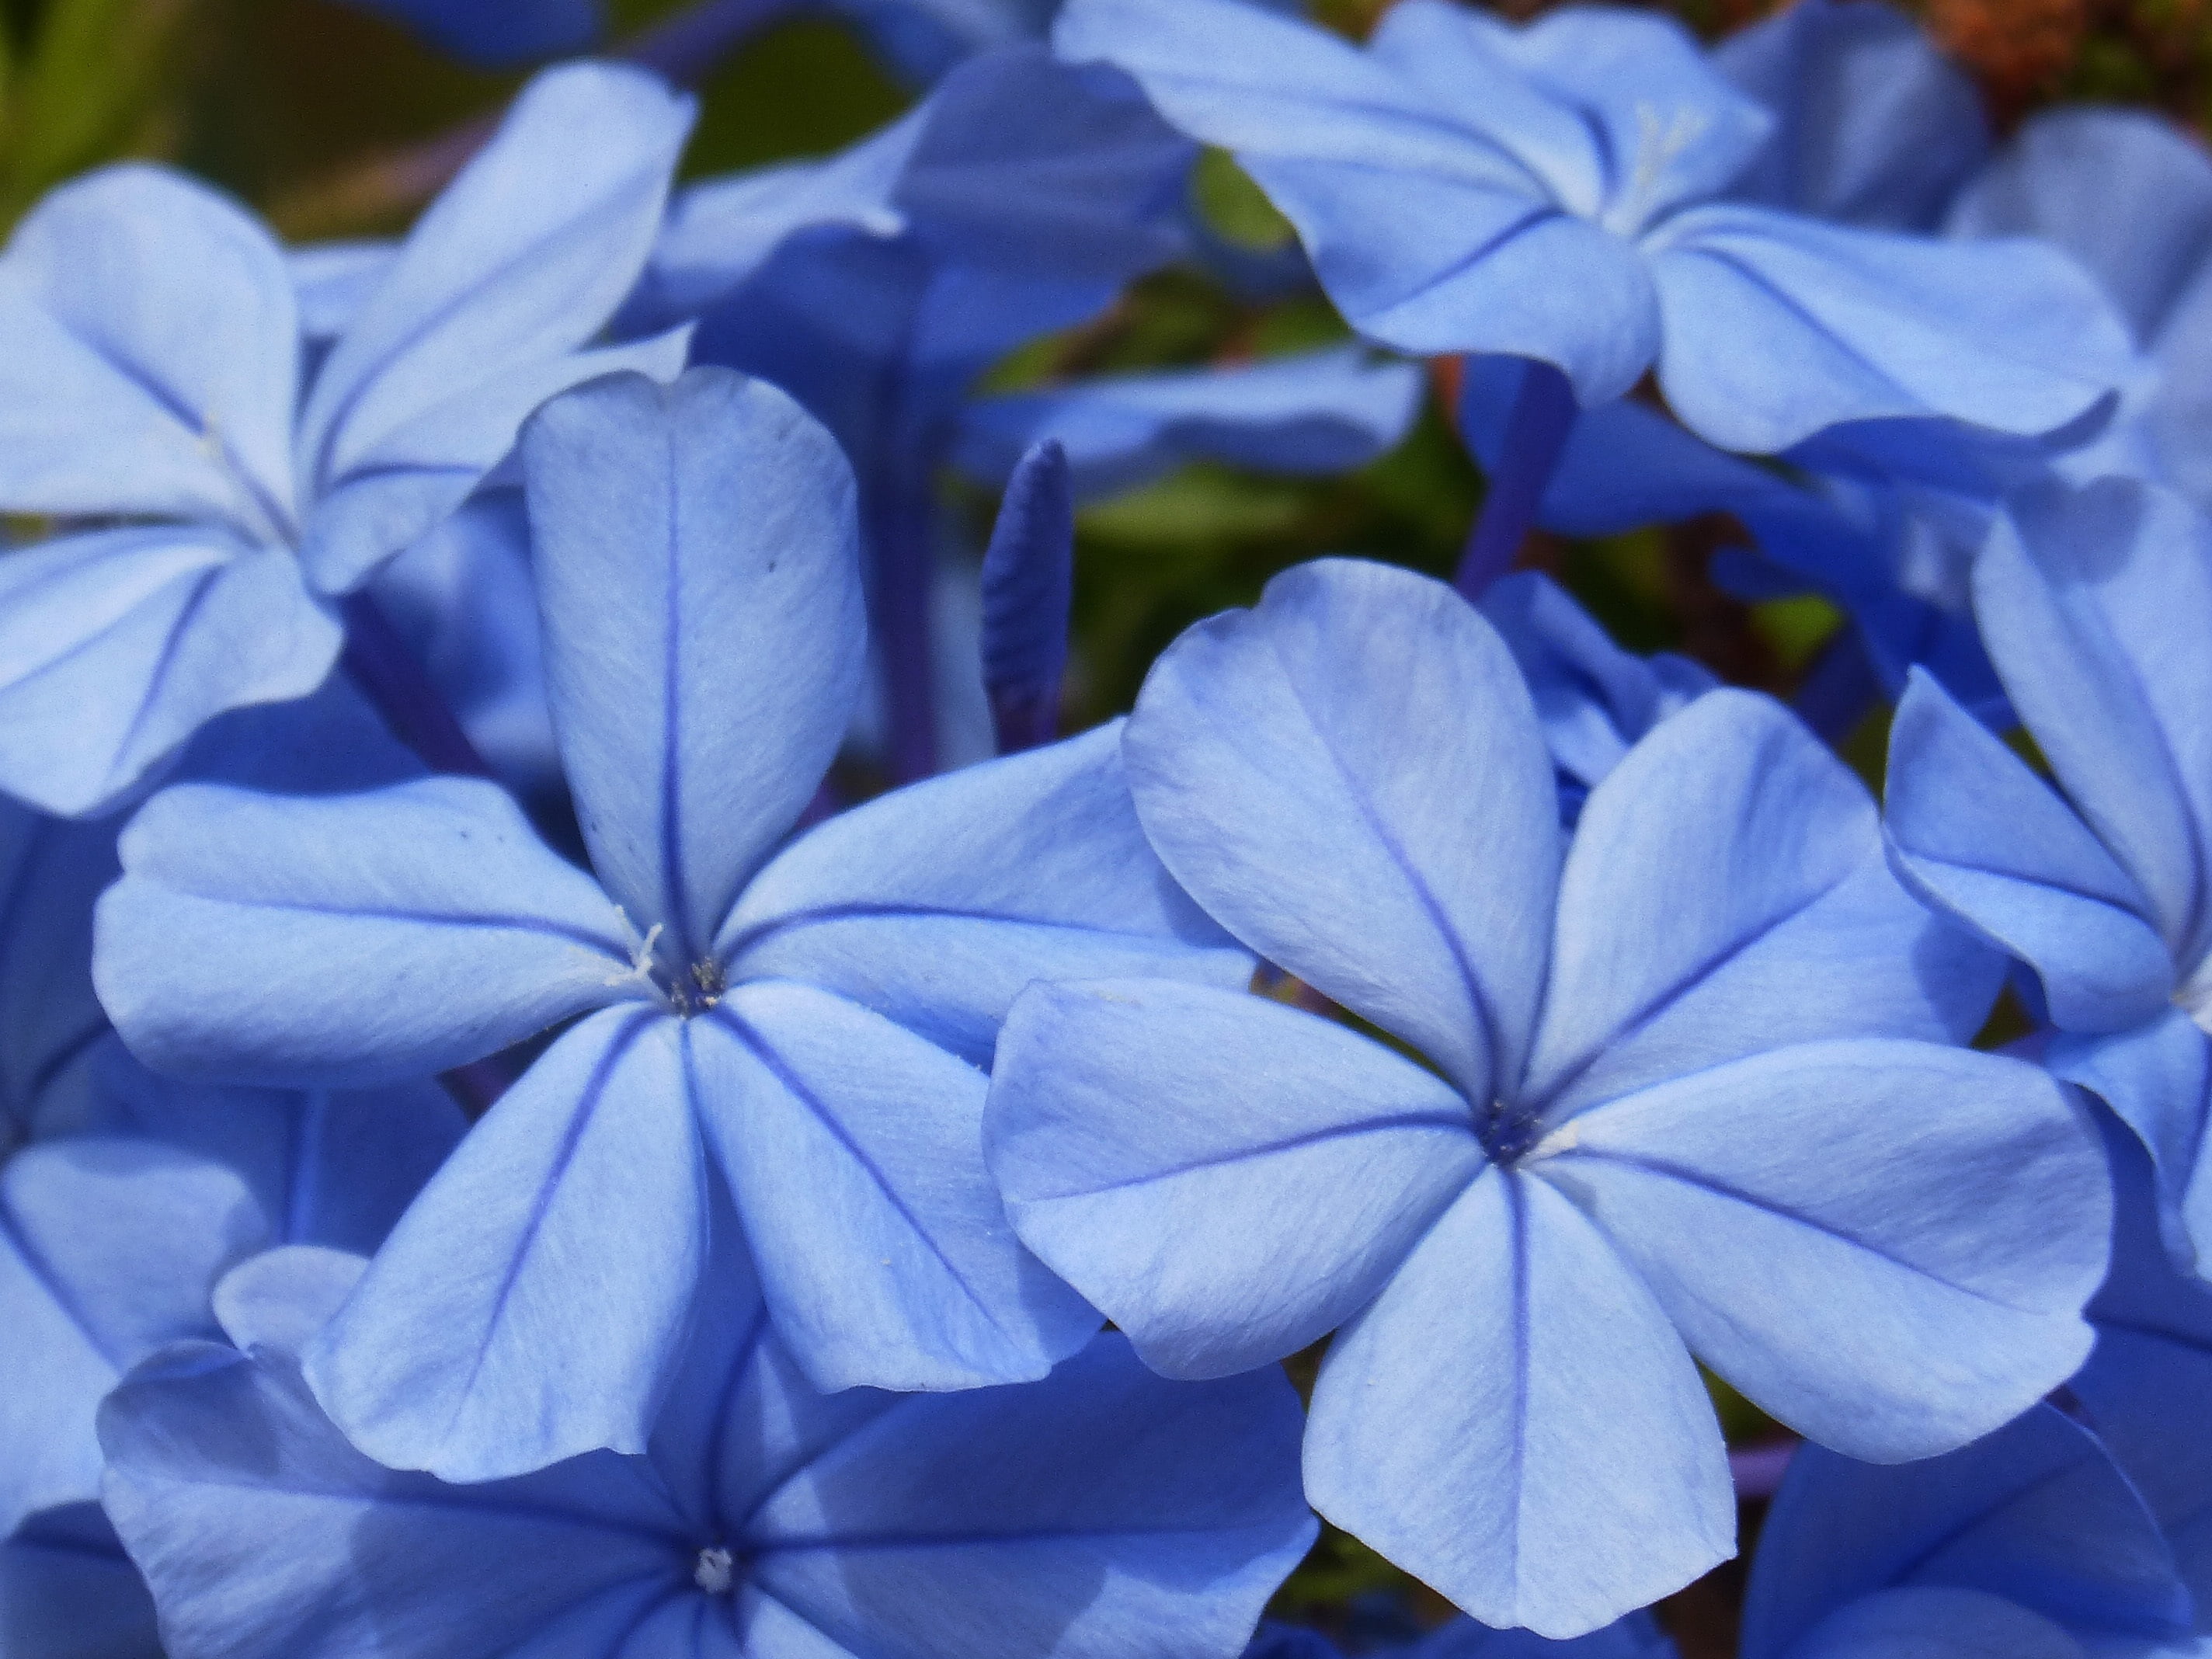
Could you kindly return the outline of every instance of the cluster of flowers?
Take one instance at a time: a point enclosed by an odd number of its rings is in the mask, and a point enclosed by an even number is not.
[[[404,242],[287,249],[240,209],[172,171],[115,167],[55,191],[0,256],[0,506],[52,528],[0,568],[0,1651],[9,1658],[1233,1659],[1325,1516],[1462,1608],[1420,1658],[1668,1651],[1644,1608],[1733,1553],[1735,1495],[1698,1360],[1806,1440],[1766,1523],[1745,1619],[1750,1659],[2188,1652],[2212,1625],[2212,161],[2147,117],[2062,113],[1994,150],[1968,91],[1897,13],[1812,0],[1708,53],[1658,16],[1572,6],[1519,28],[1442,0],[1401,0],[1364,47],[1246,0],[1069,0],[1051,38],[973,56],[897,124],[841,156],[671,191],[691,106],[644,70],[588,62],[545,71]],[[1348,558],[1301,566],[1165,651],[1128,719],[1057,742],[1075,505],[1199,456],[1324,473],[1388,449],[1411,420],[1425,356],[1462,358],[1460,423],[1491,484],[1456,584]],[[1717,510],[1750,534],[1723,569],[1747,593],[1823,592],[1850,620],[1795,712],[1676,659],[1631,656],[1514,553],[1531,525],[1592,533]],[[1178,258],[1324,289],[1364,343],[1253,365],[975,396],[983,368]],[[1200,145],[1229,150],[1297,230],[1296,270],[1242,268],[1186,206]],[[1006,490],[980,566],[954,548],[937,487],[949,467]],[[1897,702],[1884,804],[1823,743],[1884,697]],[[2005,1055],[1969,1048],[2007,984],[2037,1029]],[[1276,1364],[1332,1336],[1307,1410]],[[842,754],[901,786],[854,805]],[[1263,1626],[1259,1651],[1304,1656],[1319,1638]]]

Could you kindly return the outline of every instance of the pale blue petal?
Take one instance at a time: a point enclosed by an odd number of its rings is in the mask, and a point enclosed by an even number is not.
[[[1665,331],[1658,374],[1669,405],[1690,428],[1725,449],[1774,453],[1840,422],[1942,416],[2000,434],[2033,438],[2064,428],[2096,410],[2133,372],[2127,332],[2091,278],[2058,251],[2025,239],[1960,245],[1826,225],[1753,207],[1710,206],[1683,213],[1655,234],[1650,251]]]
[[[384,283],[361,307],[318,374],[301,419],[301,483],[319,493],[340,482],[391,435],[440,404],[584,345],[598,333],[636,279],[657,232],[673,167],[691,123],[693,104],[651,73],[626,66],[586,63],[545,72],[525,89],[493,138],[417,222]],[[344,574],[318,573],[328,586],[349,585]]]
[[[2080,1311],[2103,1277],[2109,1253],[2110,1189],[2101,1152],[2081,1109],[2049,1075],[2021,1061],[1930,1044],[1869,1038],[1785,1048],[1658,1085],[1585,1113],[1536,1152],[1534,1170],[1601,1220],[1700,1357],[1771,1414],[1826,1446],[1881,1462],[1929,1456],[1990,1432],[2063,1382],[2087,1355],[2092,1335]]]
[[[216,1164],[143,1142],[88,1138],[28,1148],[10,1158],[0,1176],[0,1325],[9,1334],[0,1349],[0,1391],[9,1403],[0,1428],[0,1537],[39,1510],[98,1498],[100,1463],[93,1419],[99,1401],[125,1370],[165,1342],[216,1333],[209,1294],[224,1267],[260,1243],[264,1220],[239,1177]]]
[[[1552,767],[1518,667],[1489,625],[1447,586],[1402,570],[1347,561],[1318,561],[1276,577],[1255,611],[1231,611],[1189,629],[1153,666],[1123,744],[1140,818],[1170,872],[1241,941],[1354,1012],[1415,1044],[1477,1102],[1486,1103],[1519,1076],[1540,991],[1560,841]]]
[[[108,1012],[136,1053],[161,1071],[244,1081],[344,1085],[411,1078],[486,1054],[597,1005],[650,994],[629,966],[634,944],[597,885],[541,844],[509,796],[483,781],[442,778],[332,799],[286,799],[211,786],[180,785],[148,805],[121,838],[125,878],[104,896],[96,917],[95,980]]]
[[[548,398],[603,376],[629,371],[665,382],[681,374],[689,349],[689,331],[679,330],[637,342],[538,360],[526,360],[432,406],[379,439],[343,477],[331,483],[315,507],[301,555],[318,586],[326,592],[350,591],[372,576],[386,560],[435,528],[490,476],[504,479],[509,471],[503,465],[526,417]]]
[[[1175,371],[1097,379],[1059,390],[1005,395],[976,401],[965,412],[957,464],[973,477],[995,482],[1005,479],[1030,446],[1050,439],[1067,454],[1079,496],[1094,498],[1138,487],[1191,460],[1212,459],[1262,471],[1320,475],[1353,470],[1397,445],[1417,413],[1422,376],[1412,364],[1376,362],[1358,347],[1341,347],[1229,369]]]
[[[170,1659],[303,1659],[304,1655],[343,1653],[365,1659],[507,1659],[522,1638],[615,1587],[651,1578],[673,1589],[692,1559],[677,1518],[638,1464],[601,1455],[520,1480],[453,1487],[381,1468],[349,1445],[317,1407],[289,1356],[191,1345],[169,1351],[132,1375],[103,1409],[101,1435],[109,1459],[106,1506],[161,1606]]]
[[[2172,965],[2141,890],[2069,808],[1989,730],[1960,708],[1932,678],[1916,668],[1893,724],[1886,786],[1885,830],[1895,872],[1916,895],[2036,970],[2053,1021],[2063,1030],[2091,1032],[2125,1029],[2163,1012],[2173,988]]]
[[[164,1659],[155,1610],[140,1574],[129,1560],[98,1507],[85,1504],[48,1516],[0,1542],[0,1652],[13,1659]]]
[[[1238,993],[1130,980],[1036,987],[1022,997],[1000,1043],[984,1137],[990,1166],[1021,1238],[1129,1336],[1150,1365],[1170,1376],[1222,1376],[1286,1357],[1313,1343],[1369,1304],[1444,1207],[1485,1166],[1469,1105],[1440,1079],[1378,1044],[1310,1015]]]
[[[2046,1060],[2054,1073],[2096,1093],[2142,1141],[2156,1169],[2162,1231],[2176,1262],[2200,1273],[2212,1264],[2212,1140],[2205,1133],[2212,1115],[2212,1041],[2181,1011],[2172,1009],[2135,1030],[2094,1036],[2057,1035],[2051,1044]]]
[[[1119,1336],[1106,1335],[1032,1385],[907,1399],[777,1487],[744,1526],[759,1587],[849,1650],[934,1659],[1018,1659],[1048,1651],[1072,1659],[1107,1659],[1172,1647],[1197,1659],[1234,1659],[1268,1596],[1304,1553],[1316,1531],[1300,1492],[1295,1453],[1301,1420],[1296,1394],[1274,1370],[1204,1384],[1171,1384],[1148,1372]]]
[[[2185,975],[2212,942],[2212,882],[2205,867],[2212,826],[2212,641],[2182,619],[2212,606],[2212,529],[2176,495],[2117,477],[2072,492],[2055,485],[2014,499],[1977,560],[1973,577],[1976,614],[2006,689],[2070,801],[2149,897],[2160,930]]]
[[[1767,1520],[1745,1608],[1743,1652],[1751,1659],[1807,1652],[1796,1644],[1840,1610],[1884,1590],[1977,1592],[2075,1628],[2108,1635],[2169,1636],[2185,1627],[2189,1607],[2171,1553],[2141,1498],[2090,1432],[2041,1404],[2015,1422],[1948,1456],[1890,1468],[1861,1463],[1813,1446],[1797,1454]],[[1830,1638],[1811,1650],[1825,1655],[1982,1654],[1981,1647],[1852,1647]]]
[[[1778,118],[1774,135],[1735,186],[1743,198],[1844,223],[1901,230],[1932,230],[1962,185],[1983,189],[1988,174],[1969,185],[1986,160],[1992,142],[1978,91],[1968,76],[1943,53],[1913,17],[1887,4],[1847,0],[1809,0],[1729,35],[1713,52],[1713,67]]]
[[[1695,1367],[1649,1291],[1587,1218],[1543,1182],[1496,1170],[1472,1186],[1431,1230],[1382,1296],[1335,1340],[1315,1389],[1305,1455],[1307,1491],[1322,1513],[1488,1625],[1523,1626],[1556,1640],[1583,1635],[1690,1582],[1734,1551],[1734,1504],[1721,1434]]]
[[[1589,797],[1562,877],[1544,1023],[1521,1096],[1553,1122],[1640,1087],[1790,1042],[1875,1035],[1963,1041],[1978,1027],[1999,986],[2002,959],[1927,911],[1899,886],[1885,865],[1878,812],[1862,784],[1784,708],[1758,695],[1729,689],[1708,693],[1654,729]]]
[[[777,1331],[815,1386],[830,1391],[856,1386],[942,1389],[1040,1377],[1096,1330],[1097,1315],[1019,1245],[983,1164],[981,1127],[988,1080],[972,1066],[867,1010],[810,986],[758,981],[736,988],[690,1031],[703,1127],[732,1187]]]
[[[96,172],[52,192],[19,226],[0,269],[0,500],[14,510],[75,514],[155,514],[224,519],[248,533],[273,540],[294,528],[291,425],[299,367],[299,329],[292,283],[279,246],[264,227],[228,200],[177,172],[128,163]]]
[[[366,240],[311,244],[288,250],[286,258],[295,291],[300,331],[308,341],[327,343],[345,332],[362,305],[383,282],[399,253],[397,242]]]
[[[2154,343],[2184,291],[2203,267],[2208,242],[2212,242],[2212,166],[2200,144],[2160,115],[2146,110],[2077,106],[2043,111],[2027,122],[1994,161],[1962,192],[1948,216],[1948,231],[1963,237],[2037,236],[2052,242],[2081,263],[2097,278],[2144,347]]]
[[[1118,722],[1066,741],[906,787],[827,820],[781,853],[747,890],[715,945],[732,979],[780,978],[817,984],[893,1018],[981,1066],[988,1063],[999,1025],[1016,995],[1032,980],[1143,975],[1241,988],[1254,964],[1170,878],[1146,840],[1130,801]]]
[[[224,1334],[242,1351],[261,1344],[296,1353],[325,1326],[351,1293],[368,1264],[365,1257],[316,1245],[288,1243],[254,1256],[229,1270],[214,1287],[211,1307]]]
[[[679,974],[701,963],[746,880],[809,802],[833,757],[858,693],[865,631],[851,470],[831,438],[777,389],[722,370],[696,370],[666,389],[635,376],[602,381],[554,402],[533,419],[523,445],[550,696],[568,776],[597,871],[637,927],[665,927],[667,957]]]
[[[645,1012],[605,1010],[561,1037],[475,1128],[399,1223],[346,1307],[306,1351],[306,1368],[317,1395],[353,1442],[386,1464],[471,1482],[520,1474],[598,1448],[640,1454],[684,1334],[703,1247],[706,1199],[690,1075],[676,1024]]]
[[[48,543],[0,560],[0,787],[45,810],[75,817],[106,811],[148,780],[209,720],[234,708],[307,696],[326,678],[343,642],[341,628],[327,608],[307,592],[293,556],[282,549],[249,547],[217,528],[156,528],[107,530]]]

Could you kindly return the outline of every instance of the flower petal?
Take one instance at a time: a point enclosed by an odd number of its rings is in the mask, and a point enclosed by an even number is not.
[[[638,926],[665,925],[675,972],[701,963],[747,878],[797,818],[826,772],[858,695],[864,631],[853,478],[833,440],[775,387],[709,368],[663,388],[635,376],[602,381],[551,403],[532,421],[524,449],[550,695],[563,757],[596,869]]]
[[[1368,1304],[1436,1217],[1485,1166],[1468,1103],[1439,1079],[1376,1043],[1311,1016],[1245,994],[1141,981],[1038,985],[1022,996],[1000,1042],[985,1131],[986,1152],[1021,1238],[1130,1336],[1148,1364],[1170,1376],[1223,1376],[1294,1354]]]
[[[1299,567],[1271,581],[1258,610],[1229,612],[1189,629],[1153,666],[1123,742],[1139,817],[1166,866],[1203,906],[1247,945],[1428,1054],[1471,1100],[1486,1103],[1520,1073],[1539,994],[1561,842],[1551,764],[1518,667],[1489,625],[1442,583],[1377,565],[1331,559]]]
[[[2154,1164],[2161,1230],[2175,1262],[2200,1274],[2212,1265],[2212,1139],[2206,1132],[2212,1121],[2212,1040],[2182,1011],[2169,1008],[2154,1019],[2135,1029],[2100,1036],[2056,1035],[2045,1059],[2053,1073],[2097,1094],[2142,1143]]]

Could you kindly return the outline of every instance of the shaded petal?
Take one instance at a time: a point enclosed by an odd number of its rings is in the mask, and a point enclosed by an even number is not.
[[[57,1525],[52,1514],[0,1541],[0,1651],[45,1659],[164,1659],[154,1606],[138,1571],[128,1559],[97,1505],[84,1504],[59,1513],[70,1524]]]
[[[1497,1630],[1461,1615],[1436,1628],[1407,1651],[1408,1659],[1680,1659],[1674,1644],[1648,1610],[1638,1610],[1581,1638],[1558,1644],[1523,1630]],[[1297,1655],[1270,1655],[1267,1659],[1297,1659]]]
[[[1978,88],[1913,18],[1887,6],[1817,0],[1773,15],[1729,36],[1713,51],[1712,67],[1775,114],[1775,133],[1735,187],[1747,200],[1831,221],[1900,230],[1931,230],[1963,186],[1975,191],[1992,142]]]
[[[1288,1382],[1273,1370],[1202,1384],[1171,1384],[1146,1371],[1119,1335],[1105,1334],[1040,1381],[1018,1387],[906,1399],[781,1485],[744,1527],[759,1587],[848,1649],[943,1659],[1013,1659],[1045,1651],[1085,1659],[1151,1650],[1171,1631],[1177,1652],[1226,1659],[1241,1650],[1265,1601],[1310,1544],[1316,1529],[1301,1497],[1295,1456],[1301,1413]]]
[[[780,981],[741,985],[690,1030],[705,1127],[737,1200],[777,1331],[817,1388],[959,1389],[1042,1376],[1096,1329],[1097,1316],[1019,1246],[983,1164],[981,1125],[988,1080],[970,1066],[867,1010],[814,988]]]
[[[451,1480],[483,1480],[519,1474],[597,1448],[641,1454],[684,1334],[703,1249],[706,1200],[689,1073],[675,1024],[649,1012],[611,1008],[585,1021],[557,1041],[467,1138],[399,1223],[347,1305],[306,1351],[306,1370],[319,1398],[353,1442],[390,1467],[425,1469]]]
[[[1136,819],[1124,770],[1119,721],[1070,740],[902,788],[827,820],[781,852],[749,887],[714,946],[735,980],[773,977],[813,982],[891,1018],[980,1065],[988,1064],[1000,1024],[1016,995],[1033,980],[1139,975],[1237,987],[1248,982],[1253,961],[1190,901],[1162,866]]]
[[[1859,1035],[1964,1040],[1978,1027],[1998,987],[2002,959],[1927,911],[1898,885],[1884,863],[1878,815],[1863,785],[1786,710],[1762,696],[1727,689],[1709,693],[1654,729],[1589,797],[1563,874],[1545,1018],[1522,1097],[1553,1121],[1638,1088],[1786,1043]]]
[[[37,1510],[98,1498],[101,1460],[93,1431],[94,1409],[121,1374],[155,1348],[178,1339],[215,1334],[210,1291],[224,1268],[262,1242],[264,1219],[237,1176],[216,1164],[147,1143],[87,1138],[29,1148],[11,1158],[0,1175],[0,1323],[9,1338],[0,1347],[0,1391],[9,1401],[0,1439],[0,1537]]]
[[[1539,994],[1560,842],[1551,766],[1519,669],[1492,629],[1449,588],[1401,569],[1335,559],[1303,565],[1271,580],[1258,610],[1229,612],[1192,628],[1154,664],[1123,744],[1139,813],[1164,862],[1194,897],[1247,945],[1424,1051],[1474,1100],[1485,1103],[1520,1072]]]
[[[2073,804],[2151,900],[2162,935],[2185,970],[2212,941],[2212,901],[2205,865],[2212,808],[2212,644],[2182,618],[2212,604],[2212,529],[2176,495],[2136,482],[2112,477],[2074,492],[2051,485],[2015,497],[1976,560],[1973,580],[1975,611],[2005,688]]]
[[[88,1116],[88,1056],[109,1030],[90,980],[91,939],[88,922],[96,896],[117,875],[113,823],[78,823],[45,817],[10,801],[0,800],[0,1136],[13,1143]]]
[[[2102,1098],[2147,1148],[2155,1168],[2161,1230],[2176,1263],[2200,1273],[2212,1266],[2212,1166],[2208,1166],[2207,1119],[2212,1119],[2212,1040],[2182,1012],[2170,1008],[2151,1022],[2133,1030],[2091,1037],[2058,1034],[2047,1051],[2046,1062],[2056,1074],[2090,1090]]]
[[[0,270],[0,496],[12,510],[78,514],[131,514],[218,518],[271,540],[293,528],[292,431],[300,345],[293,285],[280,247],[262,225],[224,197],[168,168],[128,163],[100,170],[51,192],[18,227]]]
[[[1914,669],[1891,731],[1884,825],[1893,869],[1916,896],[2036,969],[2053,1020],[2066,1030],[2095,1031],[2126,1028],[2162,1012],[2172,988],[2172,966],[2142,890],[2069,808],[1996,737],[1962,709],[1931,676]]]
[[[288,1243],[257,1255],[228,1271],[213,1288],[212,1309],[225,1336],[242,1351],[262,1344],[296,1353],[326,1325],[352,1292],[368,1264],[363,1256],[315,1245]]]
[[[331,592],[352,590],[460,508],[495,469],[507,456],[526,417],[547,399],[564,391],[606,375],[630,370],[666,382],[683,371],[690,342],[686,330],[635,343],[522,363],[422,411],[379,440],[347,474],[324,490],[307,527],[301,556],[319,588]]]
[[[81,817],[106,811],[143,783],[214,717],[240,707],[305,697],[325,680],[343,639],[336,618],[306,591],[291,553],[277,548],[251,549],[217,529],[160,527],[99,532],[52,542],[0,562],[0,787],[46,811]]]
[[[534,78],[507,113],[497,133],[416,223],[386,278],[361,307],[316,378],[300,423],[303,477],[319,493],[354,471],[380,441],[435,406],[536,361],[571,353],[595,337],[638,276],[659,226],[672,172],[691,123],[694,104],[655,75],[624,65],[580,63]]]
[[[650,994],[632,973],[622,921],[592,881],[539,843],[510,796],[483,781],[441,778],[331,800],[283,798],[192,784],[168,791],[137,815],[119,842],[125,877],[104,896],[96,915],[95,979],[104,1004],[136,1054],[166,1073],[276,1083],[353,1084],[415,1077],[500,1049],[573,1014],[620,998]]]
[[[110,1462],[106,1506],[163,1609],[163,1633],[173,1659],[292,1659],[313,1650],[406,1655],[411,1659],[503,1659],[526,1637],[615,1586],[647,1578],[675,1580],[692,1554],[640,1465],[602,1454],[518,1480],[459,1487],[381,1468],[349,1445],[316,1406],[289,1356],[192,1345],[168,1351],[134,1373],[103,1407],[100,1434]]]
[[[787,832],[826,772],[857,698],[865,635],[851,470],[830,436],[777,389],[721,370],[697,370],[665,389],[634,376],[603,381],[549,404],[532,422],[524,449],[550,697],[566,768],[597,871],[638,926],[665,925],[677,973],[703,961],[718,927],[767,850]]]
[[[1587,1218],[1544,1183],[1499,1170],[1481,1178],[1436,1223],[1382,1296],[1336,1339],[1316,1386],[1305,1454],[1307,1489],[1321,1512],[1491,1626],[1522,1626],[1556,1640],[1588,1633],[1686,1583],[1733,1552],[1733,1499],[1721,1434],[1695,1368],[1649,1291]]]
[[[1267,472],[1329,474],[1362,466],[1402,440],[1418,410],[1422,375],[1412,364],[1374,361],[1358,347],[1340,347],[1239,368],[1104,377],[1061,389],[990,397],[969,404],[956,464],[972,476],[997,482],[1006,478],[1031,445],[1050,440],[1066,453],[1079,496],[1097,497],[1135,488],[1194,459],[1213,459]]]
[[[2081,1631],[2167,1637],[2186,1627],[2189,1604],[2169,1550],[2142,1501],[2093,1435],[2047,1405],[2043,1405],[1978,1442],[1941,1458],[1889,1467],[1857,1462],[1812,1445],[1795,1456],[1767,1520],[1745,1608],[1744,1652],[1765,1656],[1808,1652],[1797,1644],[1842,1610],[1883,1590],[1933,1591],[1975,1592]],[[1983,1647],[1847,1647],[1830,1628],[1810,1650],[1826,1654],[1983,1653]]]
[[[2081,1644],[2062,1626],[2006,1599],[1982,1592],[1935,1587],[1912,1587],[1881,1591],[1842,1608],[1790,1651],[1793,1659],[1920,1659],[1940,1653],[1946,1659],[2078,1659],[2086,1652]]]
[[[1929,1456],[1992,1431],[2067,1378],[2087,1352],[2091,1334],[2080,1312],[2106,1269],[2111,1198],[2103,1158],[2080,1109],[2047,1074],[2023,1062],[1930,1044],[1868,1039],[1783,1048],[1654,1087],[1582,1115],[1556,1138],[1557,1155],[1533,1166],[1605,1226],[1699,1355],[1768,1413],[1826,1446],[1881,1462]]]
[[[352,4],[405,23],[443,51],[475,64],[498,67],[587,51],[603,21],[599,0],[528,0],[493,6],[452,3],[450,0],[349,0]]]
[[[1314,1342],[1370,1301],[1437,1215],[1485,1165],[1468,1103],[1438,1079],[1372,1042],[1310,1015],[1246,994],[1139,981],[1036,986],[1021,998],[1000,1041],[984,1139],[991,1168],[1021,1238],[1132,1338],[1148,1364],[1170,1376],[1222,1376],[1288,1356]]]
[[[2092,280],[2061,252],[2027,239],[1963,245],[1839,227],[1747,206],[1692,209],[1656,233],[1650,258],[1665,332],[1658,373],[1668,404],[1692,430],[1724,448],[1771,454],[1841,422],[1939,416],[2001,434],[2034,437],[2059,430],[2094,410],[2132,374],[2132,354],[2124,329]]]

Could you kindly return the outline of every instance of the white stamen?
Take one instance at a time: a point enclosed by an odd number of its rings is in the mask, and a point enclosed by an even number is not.
[[[709,1595],[727,1595],[732,1588],[734,1561],[732,1551],[718,1546],[702,1548],[697,1554],[693,1577],[696,1586]]]
[[[653,952],[657,939],[663,930],[663,924],[655,923],[633,948],[631,965],[627,972],[609,977],[603,982],[609,987],[621,986],[635,981],[652,986]]]
[[[1518,1160],[1522,1167],[1573,1150],[1579,1143],[1579,1122],[1571,1121],[1548,1133]]]

